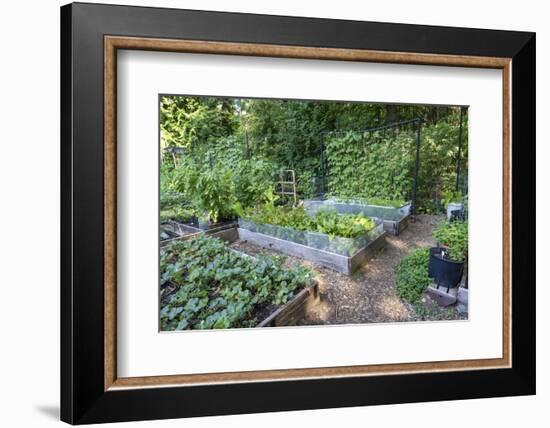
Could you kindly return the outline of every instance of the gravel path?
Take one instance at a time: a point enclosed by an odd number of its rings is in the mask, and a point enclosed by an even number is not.
[[[431,234],[442,217],[419,214],[399,236],[386,235],[387,245],[379,254],[368,262],[351,277],[301,259],[288,256],[286,263],[291,264],[297,261],[315,270],[321,296],[321,302],[315,309],[308,312],[305,319],[299,324],[305,325],[371,323],[463,318],[452,309],[441,310],[427,298],[421,314],[417,313],[413,307],[400,299],[395,293],[394,272],[399,261],[413,249],[423,247],[433,246],[435,243]],[[231,245],[233,248],[251,255],[260,253],[269,254],[281,254],[272,250],[254,245],[247,242],[239,241]]]

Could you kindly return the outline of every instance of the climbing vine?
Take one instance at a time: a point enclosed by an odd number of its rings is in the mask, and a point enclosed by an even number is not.
[[[406,200],[411,198],[414,163],[414,152],[415,148],[414,137],[411,132],[402,132],[394,134],[390,131],[385,133],[381,131],[371,132],[355,132],[351,131],[341,135],[337,135],[327,138],[325,152],[329,194],[336,197],[347,199],[368,199],[381,198],[395,200]]]

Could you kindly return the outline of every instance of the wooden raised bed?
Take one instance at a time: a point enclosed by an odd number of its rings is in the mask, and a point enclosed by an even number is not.
[[[313,281],[313,284],[302,290],[288,302],[279,308],[256,326],[257,327],[274,327],[294,325],[299,321],[304,318],[306,311],[310,308],[314,307],[319,301],[318,281]]]
[[[376,254],[386,243],[385,237],[387,232],[382,232],[378,237],[371,241],[364,247],[351,256],[342,255],[304,245],[257,232],[252,232],[243,228],[238,228],[238,236],[240,240],[250,242],[253,244],[270,248],[286,254],[302,258],[327,267],[345,274],[350,275],[362,265]]]
[[[318,304],[320,299],[318,282],[314,279],[309,286],[303,289],[290,300],[273,312],[256,326],[256,328],[263,327],[275,327],[295,325],[299,321],[304,318],[306,311]],[[173,289],[168,295],[162,298],[167,299],[178,287],[171,282],[163,285],[161,287]],[[250,258],[255,260],[255,257],[233,249],[228,249],[244,257]],[[233,228],[235,235],[238,240],[237,229]]]

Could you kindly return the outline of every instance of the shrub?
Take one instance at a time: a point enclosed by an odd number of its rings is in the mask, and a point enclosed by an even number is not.
[[[178,190],[186,195],[200,216],[206,216],[214,223],[222,219],[227,219],[234,216],[234,208],[237,201],[235,194],[231,171],[217,166],[201,169],[193,165],[184,164],[178,169],[179,175],[178,186]]]
[[[408,255],[401,260],[396,269],[396,291],[399,297],[411,303],[417,303],[420,299],[423,293],[430,283],[430,279],[428,275],[429,253],[429,249],[423,248],[411,251]]]
[[[443,246],[447,247],[449,251],[449,256],[452,261],[462,261],[466,257],[468,246],[468,225],[467,221],[456,220],[449,222],[445,221],[441,222],[433,233],[434,238]]]
[[[248,207],[257,204],[267,202],[265,194],[274,188],[274,183],[273,174],[276,170],[272,163],[264,160],[252,159],[243,159],[235,165],[231,166],[236,169],[233,175],[233,180],[235,184],[235,188],[236,198],[242,207]]]

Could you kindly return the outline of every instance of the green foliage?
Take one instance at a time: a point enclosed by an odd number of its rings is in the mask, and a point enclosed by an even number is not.
[[[325,152],[327,167],[328,183],[330,195],[337,198],[363,200],[375,205],[386,205],[375,201],[384,202],[395,201],[387,205],[398,205],[401,201],[412,200],[416,138],[415,132],[403,130],[394,134],[392,131],[380,132],[349,132],[343,135],[339,134],[327,138]],[[436,212],[436,207],[433,201],[454,190],[456,177],[456,162],[458,154],[458,125],[442,121],[435,124],[422,127],[419,157],[420,161],[417,187],[417,206],[420,212]],[[463,132],[463,172],[467,172],[467,132]]]
[[[341,215],[331,210],[319,210],[314,217],[309,216],[306,210],[302,207],[277,206],[271,203],[249,209],[244,212],[243,217],[256,223],[273,225],[292,228],[301,231],[310,231],[323,233],[332,237],[354,238],[364,234],[373,228],[375,224],[373,220],[361,214],[351,215]]]
[[[196,210],[192,208],[184,194],[178,193],[161,192],[160,199],[160,222],[162,223],[171,220],[181,221],[184,222],[189,221],[192,217],[196,215]]]
[[[188,241],[173,242],[161,250],[161,283],[169,282],[177,286],[177,290],[166,299],[161,299],[161,330],[209,329],[251,327],[258,323],[257,314],[266,308],[283,304],[293,297],[297,291],[310,284],[313,276],[311,271],[297,264],[288,269],[282,269],[283,258],[262,256],[255,260],[228,249],[224,243],[216,239],[201,237]]]
[[[366,217],[362,214],[348,215],[339,215],[336,211],[330,210],[319,210],[313,219],[318,232],[324,233],[328,235],[332,238],[336,236],[348,238],[353,238],[364,234],[375,226],[374,221],[370,218]]]
[[[274,188],[273,177],[274,169],[273,164],[265,160],[253,159],[244,159],[236,163],[233,176],[235,187],[236,199],[240,202],[241,206],[245,208],[256,204],[265,202],[267,193]]]
[[[455,189],[459,110],[454,107],[423,106],[283,100],[233,99],[206,97],[162,96],[161,101],[161,145],[186,147],[184,158],[192,158],[197,165],[219,164],[233,172],[234,197],[243,207],[259,201],[253,199],[263,196],[266,186],[273,186],[278,170],[293,169],[296,173],[298,196],[303,199],[315,197],[320,183],[320,134],[327,131],[345,131],[338,137],[325,137],[325,153],[330,196],[346,199],[362,199],[374,204],[398,206],[412,198],[416,134],[413,130],[362,133],[349,130],[364,129],[390,122],[418,117],[423,120],[420,149],[420,165],[417,194],[417,211],[430,213],[439,210],[446,193]],[[167,156],[161,168],[161,192],[173,192],[177,189],[178,174],[174,173],[171,157]],[[467,176],[468,154],[467,140],[468,136],[466,114],[462,148],[462,172]]]
[[[179,206],[187,206],[188,202],[184,194],[180,193],[172,192],[174,193],[166,192],[161,192],[160,197],[160,206],[161,210],[163,209],[167,209]]]
[[[177,191],[177,177],[174,171],[174,167],[172,163],[166,162],[162,162],[160,166],[160,188],[161,198],[163,194],[178,192]]]
[[[458,153],[458,140],[459,126],[455,123],[442,121],[430,126],[424,126],[421,133],[420,162],[417,199],[420,211],[430,213],[435,211],[437,207],[432,204],[434,200],[440,200],[443,194],[454,190],[456,183],[456,165]],[[468,152],[467,148],[468,132],[464,131],[462,137],[462,173],[467,175],[467,166]],[[467,122],[464,127],[467,131]]]
[[[456,202],[461,202],[462,200],[462,193],[453,189],[451,189],[446,191],[442,192],[441,203],[442,207],[446,207],[449,203]]]
[[[380,198],[375,197],[371,198],[368,198],[367,203],[371,205],[383,206],[387,207],[400,208],[406,204],[406,203],[405,199],[396,199]]]
[[[191,164],[185,163],[178,169],[178,190],[186,195],[186,196],[202,218],[206,217],[214,223],[218,222],[219,220],[231,218],[234,214],[235,206],[237,202],[235,192],[231,171],[219,166],[201,169]]]
[[[204,145],[218,138],[231,135],[236,130],[237,122],[234,112],[233,100],[229,99],[208,97],[168,96],[162,96],[160,102],[160,117],[161,147],[175,146],[184,147],[191,149],[198,145]]]
[[[201,156],[197,155],[183,159],[180,165],[169,173],[171,186],[167,189],[173,189],[182,194],[199,216],[207,217],[213,222],[224,219],[232,218],[244,208],[267,201],[266,195],[273,187],[273,166],[270,162],[259,159],[243,159],[239,150],[225,146],[229,139],[224,139],[222,145],[213,149]],[[221,147],[226,147],[225,154],[218,154],[218,150],[222,151]],[[163,191],[161,185],[161,196]]]
[[[430,279],[428,275],[429,253],[429,249],[423,248],[412,251],[400,261],[396,269],[396,292],[399,297],[411,303],[417,303],[420,299],[423,293],[430,283]]]
[[[402,132],[395,135],[391,132],[349,132],[343,135],[339,134],[327,138],[325,154],[328,171],[328,184],[331,196],[340,198],[372,200],[401,200],[410,199],[411,194],[414,162],[414,136],[409,132]]]
[[[457,220],[452,222],[442,221],[433,233],[434,238],[443,246],[448,248],[450,259],[456,261],[463,261],[466,255],[468,248],[468,222],[466,221]]]
[[[160,222],[163,223],[172,220],[183,222],[187,222],[191,220],[196,214],[195,210],[190,208],[182,207],[174,207],[172,208],[164,209],[160,211]]]

